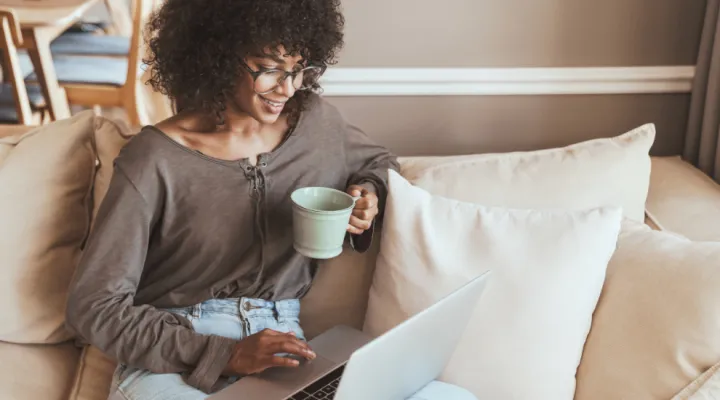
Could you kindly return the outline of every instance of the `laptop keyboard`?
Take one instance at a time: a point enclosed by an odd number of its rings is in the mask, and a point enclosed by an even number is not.
[[[331,372],[292,396],[288,400],[329,400],[334,398],[345,366],[344,365],[337,368]]]

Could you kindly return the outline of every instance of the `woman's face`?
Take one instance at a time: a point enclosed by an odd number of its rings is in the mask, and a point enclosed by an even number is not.
[[[273,90],[267,93],[259,94],[255,91],[256,86],[252,76],[247,70],[243,69],[236,87],[236,92],[233,101],[238,110],[247,114],[263,124],[271,124],[276,122],[284,109],[287,102],[295,93],[291,77],[285,80]],[[301,56],[285,55],[285,49],[281,45],[276,52],[266,51],[264,56],[248,56],[245,60],[246,66],[255,71],[282,70],[290,72],[303,68]]]

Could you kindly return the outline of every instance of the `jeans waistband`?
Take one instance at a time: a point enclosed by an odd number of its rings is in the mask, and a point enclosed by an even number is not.
[[[264,316],[274,316],[286,318],[298,318],[300,311],[300,301],[297,299],[291,299],[275,301],[270,301],[261,299],[247,298],[233,298],[229,299],[211,299],[199,304],[188,307],[165,309],[168,311],[179,314],[191,315],[198,317],[206,313],[220,313],[233,316],[243,316],[247,317]]]

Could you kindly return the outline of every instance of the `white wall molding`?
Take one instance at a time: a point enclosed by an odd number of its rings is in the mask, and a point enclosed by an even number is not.
[[[572,94],[635,94],[658,93],[690,93],[695,70],[695,66],[650,66],[646,67],[579,67],[555,68],[329,68],[321,82],[326,96],[451,96],[474,95],[549,95]]]

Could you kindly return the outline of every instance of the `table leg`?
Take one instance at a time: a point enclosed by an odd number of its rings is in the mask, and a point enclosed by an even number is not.
[[[50,49],[50,43],[53,37],[52,32],[47,32],[41,28],[35,28],[25,33],[25,42],[29,41],[27,50],[33,64],[35,73],[37,77],[50,113],[51,120],[55,120],[64,119],[70,117],[70,110],[64,89],[59,85]]]

